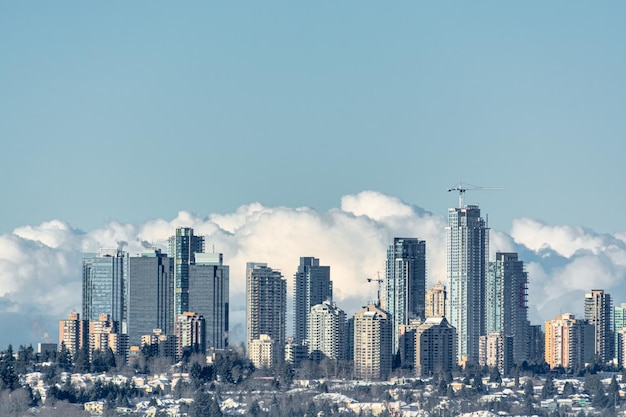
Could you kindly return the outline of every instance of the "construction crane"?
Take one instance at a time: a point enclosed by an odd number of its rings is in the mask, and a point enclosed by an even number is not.
[[[381,307],[381,291],[382,283],[385,281],[380,277],[380,273],[381,272],[377,271],[377,278],[367,278],[367,282],[369,283],[373,281],[378,283],[377,296],[377,307]]]
[[[454,191],[458,191],[459,195],[459,208],[463,208],[464,198],[464,193],[469,190],[470,191],[487,191],[502,190],[506,190],[506,188],[500,187],[486,187],[474,186],[470,184],[464,184],[460,181],[459,184],[452,188],[448,188],[447,191],[450,192]]]

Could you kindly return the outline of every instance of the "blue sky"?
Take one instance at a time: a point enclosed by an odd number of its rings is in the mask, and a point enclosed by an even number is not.
[[[135,222],[162,217],[173,218],[180,209],[202,214],[225,213],[255,201],[272,206],[307,206],[322,210],[338,206],[341,195],[370,189],[390,194],[436,213],[444,213],[457,199],[444,190],[461,180],[475,185],[508,187],[506,192],[468,193],[468,202],[481,203],[493,227],[508,231],[512,219],[527,216],[555,224],[577,224],[607,232],[625,229],[616,221],[615,210],[626,203],[623,191],[624,110],[626,98],[623,18],[626,6],[619,2],[447,2],[399,2],[392,5],[375,2],[318,2],[298,5],[291,2],[185,2],[114,2],[110,3],[58,2],[3,2],[0,9],[0,85],[2,203],[0,207],[0,231],[7,232],[18,226],[59,218],[85,231],[111,220]]]
[[[37,342],[45,332],[54,340],[58,320],[73,310],[80,310],[80,255],[124,240],[136,251],[138,238],[163,246],[176,226],[195,226],[223,253],[232,270],[233,323],[241,323],[245,306],[236,304],[245,289],[242,278],[245,261],[265,261],[291,275],[301,256],[318,256],[336,272],[335,285],[348,313],[376,290],[362,285],[362,279],[382,270],[387,242],[396,235],[427,237],[430,285],[443,277],[445,211],[457,203],[457,196],[445,191],[460,181],[484,187],[506,187],[506,191],[468,191],[465,202],[479,203],[492,228],[492,250],[517,250],[529,268],[531,317],[536,324],[575,304],[574,313],[582,309],[581,295],[591,285],[626,292],[626,227],[623,222],[626,85],[626,33],[623,29],[626,7],[623,2],[396,2],[184,2],[5,2],[0,2],[0,193],[0,347],[14,334],[14,342]]]

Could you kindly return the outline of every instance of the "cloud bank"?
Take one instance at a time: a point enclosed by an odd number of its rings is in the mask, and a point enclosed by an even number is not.
[[[200,216],[182,210],[173,220],[156,219],[137,225],[110,222],[101,228],[89,231],[78,230],[62,220],[54,220],[35,226],[24,226],[0,237],[0,347],[49,341],[58,342],[58,321],[66,317],[69,311],[81,311],[82,253],[125,244],[125,249],[133,255],[142,251],[145,246],[167,247],[167,238],[173,234],[176,227],[193,227],[196,234],[206,235],[206,250],[224,253],[225,264],[230,265],[231,341],[245,340],[245,264],[250,261],[267,262],[270,267],[281,270],[288,282],[290,295],[293,275],[302,256],[315,256],[325,265],[330,265],[336,303],[350,315],[376,296],[376,286],[365,281],[384,269],[386,249],[393,237],[416,237],[426,240],[427,254],[428,286],[445,279],[445,217],[405,203],[398,198],[373,191],[364,191],[357,194],[344,196],[339,207],[322,213],[306,207],[266,207],[257,202],[242,206],[232,213]],[[577,226],[544,224],[534,219],[515,219],[509,232],[491,230],[490,251],[517,251],[529,273],[529,301],[531,322],[540,324],[562,312],[583,313],[583,294],[593,288],[604,289],[613,295],[615,305],[626,301],[626,231],[603,235]]]

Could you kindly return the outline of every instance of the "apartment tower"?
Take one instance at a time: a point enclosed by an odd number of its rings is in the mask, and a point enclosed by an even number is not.
[[[278,360],[284,356],[286,325],[286,282],[279,270],[274,270],[265,263],[247,263],[246,268],[247,330],[247,346],[251,346],[254,340],[260,339],[261,335],[266,335],[271,338],[274,351],[272,356]]]
[[[518,253],[509,253],[497,252],[495,261],[489,263],[489,267],[486,285],[486,331],[488,335],[497,333],[503,338],[511,338],[507,343],[512,343],[512,363],[520,363],[528,358],[528,333],[529,327],[527,299],[527,292],[528,280],[527,273],[524,269],[524,263],[518,259]]]
[[[581,368],[588,362],[592,361],[594,354],[594,327],[585,320],[576,319],[574,315],[570,313],[566,313],[552,320],[545,323],[545,361],[549,364],[551,368],[560,367],[568,369]]]
[[[456,362],[456,329],[448,323],[444,317],[432,318],[427,319],[423,324],[419,326],[416,332],[415,361],[415,371],[417,376],[431,376],[436,373],[454,370]]]
[[[346,316],[344,311],[339,308],[333,303],[327,300],[322,303],[312,307],[309,316],[309,322],[308,353],[310,359],[319,361],[325,358],[336,360],[341,360],[345,359],[346,334]]]
[[[319,259],[312,257],[301,257],[297,271],[294,275],[294,343],[299,344],[303,343],[308,337],[308,330],[309,314],[313,306],[321,304],[325,301],[332,300],[332,283],[330,279],[330,266],[320,266]]]
[[[425,313],[425,318],[431,318],[446,317],[445,303],[446,305],[446,289],[444,285],[440,282],[439,282],[426,292]]]
[[[376,305],[371,304],[365,307],[354,316],[354,371],[356,379],[369,380],[375,380],[386,379],[391,371],[393,354],[392,353],[392,345],[393,325],[390,314]]]
[[[485,221],[481,216],[479,207],[475,205],[469,205],[462,207],[449,209],[448,213],[447,240],[447,277],[449,289],[449,307],[448,312],[450,324],[456,328],[457,334],[457,360],[478,363],[479,345],[479,337],[486,334],[485,315],[485,285],[487,269],[489,230]]]
[[[585,313],[585,318],[590,324],[594,326],[594,335],[595,357],[599,362],[604,364],[613,360],[615,343],[612,320],[613,309],[610,295],[601,290],[592,290],[591,293],[586,294],[584,307]]]
[[[178,316],[190,310],[189,299],[189,273],[190,265],[195,263],[195,253],[204,252],[204,236],[195,236],[192,228],[181,227],[176,229],[175,235],[169,238],[168,243],[168,256],[173,259],[174,268],[173,319],[175,322]]]
[[[385,309],[391,314],[393,323],[392,350],[395,356],[399,349],[399,325],[409,325],[411,320],[418,318],[424,321],[425,317],[426,256],[426,242],[415,238],[394,238],[393,242],[389,247],[387,251],[385,288],[386,286],[385,303]]]

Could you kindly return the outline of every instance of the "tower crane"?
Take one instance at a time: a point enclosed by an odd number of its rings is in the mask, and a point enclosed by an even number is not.
[[[459,195],[459,208],[463,208],[464,199],[464,195],[466,191],[470,190],[471,191],[486,191],[503,190],[507,189],[503,187],[488,187],[474,186],[470,184],[464,184],[460,181],[459,184],[454,187],[446,189],[449,192],[458,191]]]
[[[366,278],[368,283],[369,283],[373,281],[378,283],[377,296],[377,302],[376,306],[381,308],[381,289],[382,283],[385,281],[380,277],[380,273],[381,272],[377,271],[377,278]]]

